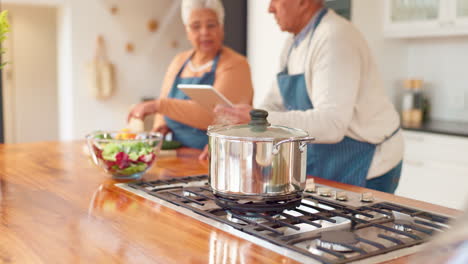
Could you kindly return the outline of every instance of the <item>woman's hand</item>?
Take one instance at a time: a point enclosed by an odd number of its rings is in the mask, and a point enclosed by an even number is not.
[[[215,116],[215,124],[245,124],[249,123],[251,119],[250,112],[253,108],[252,106],[245,104],[238,104],[231,107],[224,105],[217,105],[214,110]]]
[[[164,138],[166,135],[167,134],[172,132],[166,124],[163,125],[161,125],[157,127],[153,127],[152,132],[158,132],[162,134]]]
[[[132,108],[127,118],[127,121],[130,121],[131,118],[135,118],[138,119],[143,120],[147,115],[156,113],[158,108],[158,102],[157,100],[153,100],[151,101],[143,102],[138,104],[133,107]]]

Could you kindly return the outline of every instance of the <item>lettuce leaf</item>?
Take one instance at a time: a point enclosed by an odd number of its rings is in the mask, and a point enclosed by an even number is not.
[[[106,160],[111,161],[116,161],[116,156],[120,151],[121,153],[121,148],[120,144],[116,143],[109,143],[105,145],[102,153],[102,157]]]
[[[153,153],[153,148],[148,143],[140,142],[124,142],[120,143],[109,143],[105,145],[102,152],[102,156],[105,160],[110,161],[117,161],[117,156],[120,152],[124,152],[128,155],[130,160],[134,162],[138,161],[139,157],[143,155],[147,155]]]

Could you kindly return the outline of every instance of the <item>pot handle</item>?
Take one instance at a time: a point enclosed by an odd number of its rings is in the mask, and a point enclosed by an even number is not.
[[[279,143],[274,144],[272,152],[274,155],[278,154],[280,146],[285,143],[297,142],[301,142],[299,148],[302,153],[306,148],[308,142],[309,143],[315,141],[315,138],[313,137],[303,137],[301,138],[295,138],[287,139],[277,142]]]

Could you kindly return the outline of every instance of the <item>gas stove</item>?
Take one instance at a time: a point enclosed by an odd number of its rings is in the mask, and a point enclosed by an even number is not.
[[[432,236],[447,229],[452,218],[403,206],[375,198],[369,193],[355,193],[314,183],[312,179],[308,179],[306,190],[300,199],[293,197],[287,201],[277,202],[254,203],[250,201],[234,200],[227,201],[213,195],[209,187],[207,175],[202,175],[155,181],[116,184],[121,188],[164,205],[218,228],[303,263],[325,263],[329,264],[356,263],[377,263],[417,252],[423,243],[428,241]]]

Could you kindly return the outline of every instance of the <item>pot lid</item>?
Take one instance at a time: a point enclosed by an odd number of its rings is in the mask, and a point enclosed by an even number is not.
[[[249,124],[235,125],[231,125],[211,126],[208,130],[208,136],[219,136],[234,139],[239,139],[244,140],[249,139],[261,141],[272,141],[277,139],[281,139],[303,137],[307,137],[308,133],[304,130],[280,126],[272,125],[267,121],[268,111],[258,109],[254,109],[250,112],[251,120]]]

